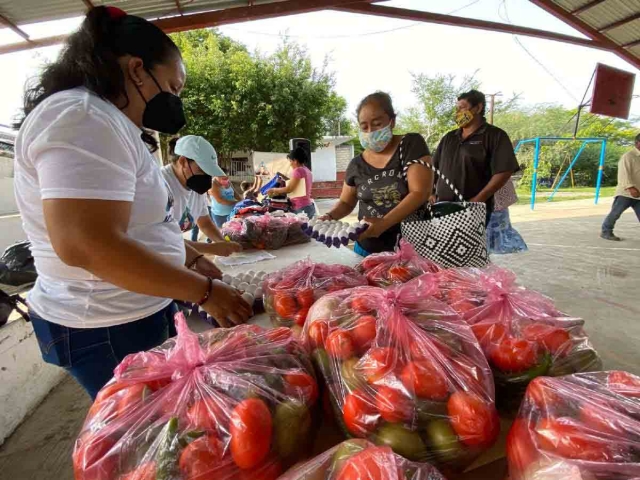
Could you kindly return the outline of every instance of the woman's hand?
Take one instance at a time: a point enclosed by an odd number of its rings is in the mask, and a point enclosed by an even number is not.
[[[434,204],[437,202],[437,198],[436,195],[431,195],[429,198],[429,203],[433,205]]]
[[[230,327],[245,323],[253,314],[252,306],[246,303],[238,290],[218,280],[214,279],[209,299],[201,307],[209,314],[223,327]]]
[[[215,242],[208,244],[207,249],[207,253],[226,257],[231,255],[234,253],[242,251],[242,247],[238,242],[223,241],[219,242]]]
[[[266,196],[271,197],[277,195],[276,189],[274,188],[267,190],[266,195]]]
[[[332,216],[328,214],[326,214],[319,217],[318,218],[319,221],[328,221],[333,220]]]
[[[358,240],[362,240],[368,238],[377,238],[386,231],[389,227],[386,222],[384,218],[379,218],[367,217],[363,219],[369,226],[359,237]]]
[[[207,277],[218,280],[222,279],[222,273],[218,267],[209,259],[203,256],[204,257],[199,257],[194,265],[194,269],[199,273]]]

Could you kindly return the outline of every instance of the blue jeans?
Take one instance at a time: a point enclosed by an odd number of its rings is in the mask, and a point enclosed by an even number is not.
[[[636,199],[623,196],[616,196],[613,203],[611,211],[602,224],[602,233],[609,234],[613,233],[615,224],[622,214],[629,208],[633,208],[634,212],[640,222],[640,199]]]
[[[307,206],[294,211],[295,214],[304,213],[306,214],[309,219],[311,219],[316,216],[316,209],[314,204],[313,203]]]
[[[227,222],[229,221],[229,215],[221,215],[211,214],[212,218],[215,224],[220,228]]]
[[[94,400],[99,391],[113,376],[113,371],[126,355],[151,349],[161,344],[170,336],[176,335],[173,318],[178,311],[175,302],[160,311],[146,318],[125,324],[108,327],[82,329],[67,327],[50,322],[40,317],[33,310],[29,313],[44,361],[64,368],[75,378]]]

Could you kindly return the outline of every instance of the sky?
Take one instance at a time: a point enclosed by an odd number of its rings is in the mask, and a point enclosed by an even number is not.
[[[412,73],[466,75],[476,71],[485,93],[501,92],[506,96],[520,92],[525,103],[558,103],[570,108],[578,106],[597,62],[639,74],[638,70],[612,53],[551,41],[471,29],[329,11],[319,12],[237,24],[221,27],[221,32],[255,50],[268,54],[276,49],[284,35],[306,46],[314,64],[320,68],[325,58],[330,58],[329,69],[335,72],[337,92],[347,99],[349,117],[361,98],[377,89],[391,93],[397,110],[401,112],[417,103],[412,91]],[[443,13],[532,27],[576,36],[580,34],[526,0],[394,0],[385,5]],[[9,124],[20,107],[25,81],[35,75],[44,61],[55,59],[61,47],[49,47],[0,56],[0,124]],[[79,24],[80,18],[24,27],[27,32],[37,38],[71,31]],[[19,40],[13,32],[0,29],[0,45]],[[632,102],[631,115],[640,117],[640,98]],[[638,78],[634,93],[640,97],[640,82]]]

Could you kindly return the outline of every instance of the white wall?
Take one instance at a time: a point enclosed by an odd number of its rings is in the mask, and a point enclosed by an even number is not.
[[[311,158],[313,177],[314,182],[321,182],[336,181],[336,155],[335,144],[327,142],[313,152],[312,151]]]
[[[0,215],[13,214],[18,212],[14,194],[13,169],[13,159],[0,155]]]
[[[61,381],[65,374],[63,369],[45,363],[42,359],[38,344],[31,324],[21,319],[11,321],[0,329],[0,445],[41,402],[53,388]]]

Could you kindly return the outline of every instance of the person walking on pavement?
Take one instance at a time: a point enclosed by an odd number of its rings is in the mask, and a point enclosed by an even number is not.
[[[618,182],[614,200],[611,211],[602,224],[601,238],[613,241],[619,241],[622,240],[613,233],[615,224],[622,214],[629,208],[633,209],[640,222],[640,133],[635,138],[635,146],[621,157],[618,166]]]

